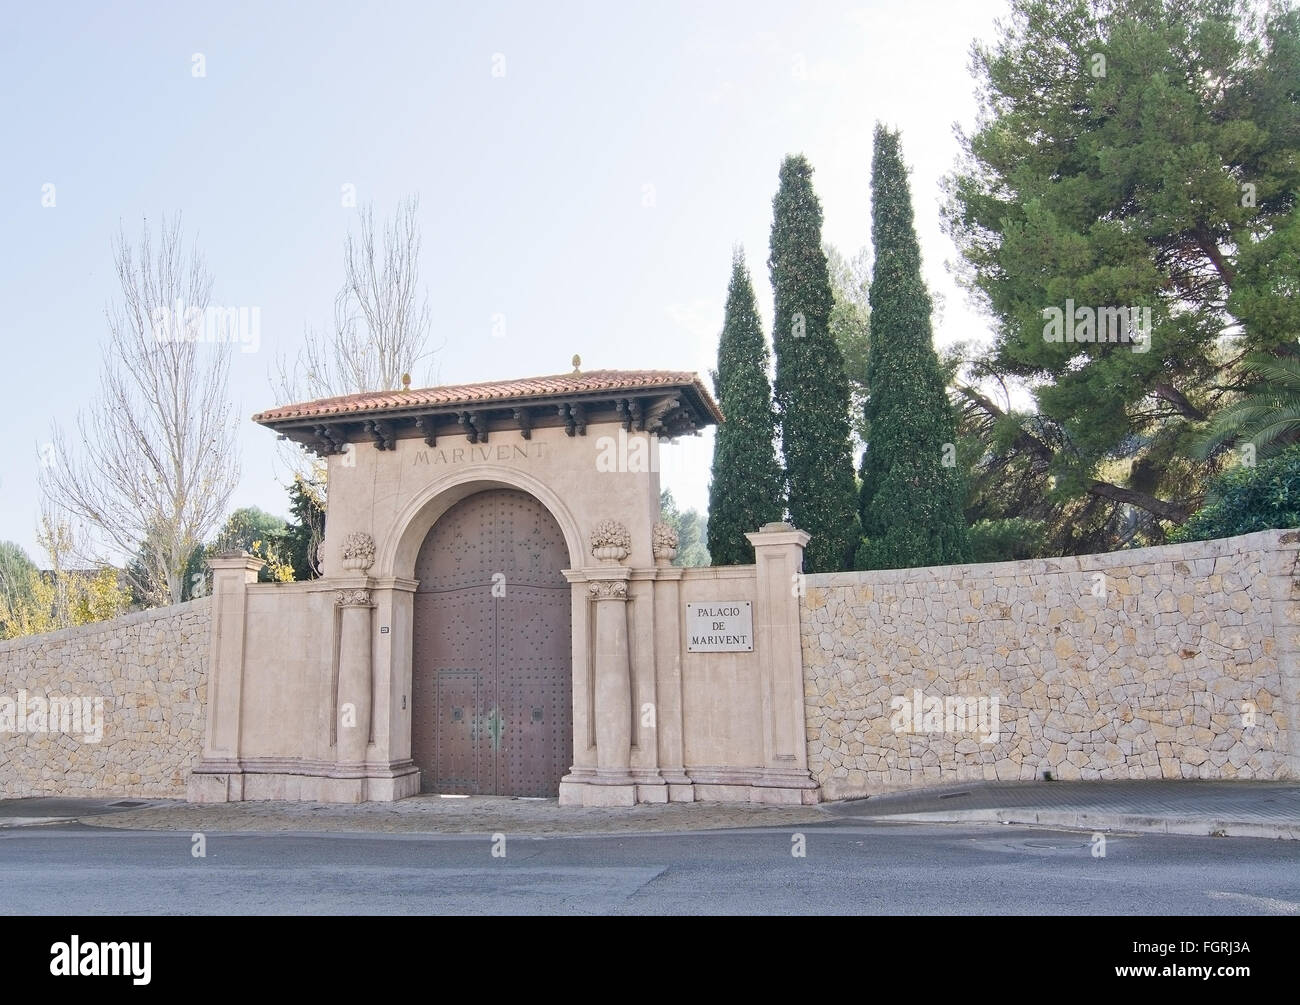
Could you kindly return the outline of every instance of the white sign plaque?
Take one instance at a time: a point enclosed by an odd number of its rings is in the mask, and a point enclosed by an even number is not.
[[[707,603],[686,603],[687,652],[753,652],[753,642],[752,605],[750,601],[718,601]]]

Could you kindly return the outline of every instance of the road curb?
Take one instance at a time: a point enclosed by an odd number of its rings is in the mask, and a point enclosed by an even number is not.
[[[0,819],[0,829],[19,828],[50,825],[73,822],[76,818],[70,817],[5,817]]]
[[[1285,840],[1300,840],[1300,824],[1229,820],[1209,818],[1175,818],[1088,811],[1073,811],[1018,809],[986,809],[949,812],[922,812],[840,818],[874,822],[899,821],[933,823],[995,823],[1065,827],[1073,829],[1096,831],[1121,830],[1143,833],[1200,836],[1265,838]]]

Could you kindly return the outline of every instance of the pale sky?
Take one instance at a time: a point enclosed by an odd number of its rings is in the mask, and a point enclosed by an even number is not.
[[[650,3],[353,3],[73,4],[10,5],[0,42],[0,193],[0,342],[5,350],[5,461],[0,468],[0,539],[16,540],[34,556],[41,446],[96,392],[106,302],[116,297],[110,242],[121,221],[135,235],[142,219],[180,212],[214,274],[213,304],[260,309],[259,351],[234,353],[230,391],[238,413],[242,478],[232,503],[288,514],[274,435],[245,418],[275,402],[269,379],[277,354],[297,352],[305,325],[327,326],[341,275],[342,242],[357,211],[341,205],[344,184],[386,216],[406,194],[421,197],[422,265],[434,316],[434,382],[451,383],[567,372],[574,352],[587,368],[709,369],[715,363],[733,243],[743,243],[769,333],[772,304],[766,262],[772,200],[782,157],[802,151],[813,165],[828,239],[848,255],[869,242],[871,136],[876,119],[902,129],[927,280],[944,303],[936,342],[989,338],[990,325],[969,306],[944,265],[956,256],[939,225],[939,180],[956,162],[955,122],[970,127],[976,108],[968,65],[972,39],[990,39],[1005,0]],[[684,506],[706,506],[712,434],[664,449],[663,480]],[[493,336],[493,315],[504,315],[504,334]]]

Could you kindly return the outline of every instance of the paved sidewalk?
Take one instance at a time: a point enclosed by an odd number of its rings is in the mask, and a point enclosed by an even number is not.
[[[0,829],[73,822],[85,817],[124,812],[133,808],[150,806],[151,800],[122,797],[108,798],[56,797],[51,796],[14,799],[0,799]]]
[[[825,804],[826,811],[834,817],[882,821],[1031,824],[1097,830],[1120,830],[1177,834],[1300,839],[1300,784],[1285,782],[1156,781],[1044,782],[970,783]]]
[[[817,806],[771,806],[712,803],[644,804],[628,808],[560,807],[555,799],[531,799],[495,796],[460,798],[421,795],[389,803],[327,804],[282,801],[194,804],[173,800],[146,800],[132,808],[112,807],[110,800],[13,800],[0,803],[0,827],[76,821],[93,826],[141,830],[220,831],[302,831],[420,833],[596,834],[662,832],[785,826],[829,822],[824,810]]]
[[[90,826],[138,830],[226,832],[325,831],[329,832],[575,834],[647,833],[811,825],[839,821],[1022,824],[1086,830],[1300,839],[1300,784],[1267,782],[1115,781],[1107,782],[1048,782],[970,783],[811,806],[770,806],[712,803],[641,805],[629,808],[561,808],[555,800],[489,796],[462,798],[422,795],[392,803],[324,804],[279,801],[192,805],[179,800],[44,798],[0,801],[0,829],[75,822]]]

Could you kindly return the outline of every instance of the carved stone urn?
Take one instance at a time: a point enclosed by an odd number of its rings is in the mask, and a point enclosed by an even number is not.
[[[597,560],[607,563],[616,563],[624,561],[630,552],[631,541],[630,534],[625,525],[615,520],[603,520],[594,527],[591,534],[591,546],[592,554]]]
[[[366,573],[374,563],[375,555],[375,544],[373,538],[366,532],[354,532],[346,536],[342,546],[342,565],[345,571]]]
[[[676,556],[679,544],[678,534],[675,528],[665,522],[656,522],[652,529],[652,552],[657,564],[669,565]]]

